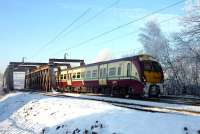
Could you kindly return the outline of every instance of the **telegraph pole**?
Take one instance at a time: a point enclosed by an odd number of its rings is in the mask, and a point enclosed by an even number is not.
[[[66,58],[69,56],[67,52],[65,52],[64,55],[64,59],[68,59]]]
[[[22,57],[22,63],[24,63],[26,58],[27,57]]]

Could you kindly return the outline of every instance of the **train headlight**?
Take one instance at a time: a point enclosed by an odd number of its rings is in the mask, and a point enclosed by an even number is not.
[[[143,82],[147,83],[145,82],[147,82],[144,76],[143,78]]]

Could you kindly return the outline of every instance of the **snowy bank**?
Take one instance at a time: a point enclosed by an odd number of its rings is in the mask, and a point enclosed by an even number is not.
[[[185,110],[189,111],[200,112],[200,106],[195,106],[180,104],[172,104],[157,102],[146,101],[140,100],[136,100],[121,98],[104,97],[100,96],[92,96],[80,94],[70,93],[64,93],[64,95],[74,97],[86,99],[99,100],[113,102],[118,102],[127,104],[132,105],[137,105],[146,106],[155,107],[164,108],[180,110]],[[57,94],[59,94],[58,92]]]
[[[200,130],[200,116],[190,116],[171,114],[161,113],[157,113],[145,112],[118,107],[108,104],[104,102],[95,101],[72,98],[62,98],[45,96],[36,94],[24,93],[11,93],[0,100],[0,133],[10,134],[15,133],[38,134],[38,133],[57,134],[90,134],[94,133],[103,134],[147,134],[186,134],[186,130],[190,134],[199,134],[196,132]]]

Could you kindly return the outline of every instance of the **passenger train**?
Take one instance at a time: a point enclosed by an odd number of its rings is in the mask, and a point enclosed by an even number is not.
[[[57,79],[56,80],[57,87],[63,91],[72,92],[84,92],[99,93],[116,96],[140,96],[159,97],[160,94],[162,94],[163,90],[164,75],[160,64],[156,60],[156,59],[149,55],[138,55],[129,57],[94,63],[90,64],[76,67],[72,67],[62,70],[56,72]]]

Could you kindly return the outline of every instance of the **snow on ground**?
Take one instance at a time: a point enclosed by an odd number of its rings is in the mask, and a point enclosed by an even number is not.
[[[114,134],[180,134],[197,134],[200,129],[200,116],[191,116],[171,114],[161,113],[156,113],[146,112],[117,107],[107,103],[98,101],[84,100],[76,98],[62,98],[45,96],[37,94],[25,93],[12,93],[7,95],[0,100],[0,134],[19,134],[23,133],[28,134],[37,134],[41,133],[50,134]]]
[[[184,110],[191,111],[200,112],[200,106],[195,106],[180,104],[172,104],[157,102],[146,101],[138,100],[133,100],[121,98],[114,98],[108,97],[96,96],[92,96],[80,94],[70,93],[66,93],[63,95],[70,96],[80,98],[84,98],[88,99],[87,98],[95,100],[101,100],[113,102],[119,102],[135,105],[133,104],[138,105],[139,105],[155,107],[166,108],[171,109]]]

